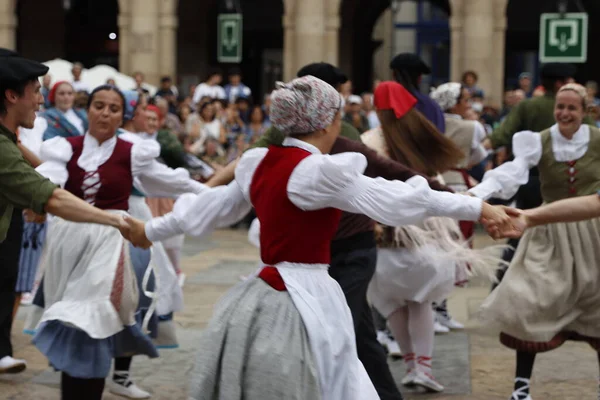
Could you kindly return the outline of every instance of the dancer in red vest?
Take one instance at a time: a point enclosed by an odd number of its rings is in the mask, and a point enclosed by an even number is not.
[[[238,398],[267,400],[286,399],[368,400],[380,399],[357,356],[352,319],[343,292],[327,271],[330,260],[330,242],[336,231],[341,210],[363,214],[389,225],[413,224],[436,214],[464,220],[492,220],[504,225],[510,220],[503,211],[469,196],[433,191],[422,176],[405,182],[369,178],[363,175],[367,160],[358,152],[327,156],[340,132],[341,116],[341,97],[333,87],[310,75],[280,86],[272,95],[271,120],[275,127],[287,135],[282,147],[257,148],[246,152],[237,167],[234,182],[196,195],[184,195],[175,203],[174,212],[145,223],[130,218],[132,241],[141,245],[177,234],[203,235],[216,226],[226,226],[244,216],[252,204],[261,223],[260,233],[262,268],[255,277],[238,284],[220,301],[200,343],[198,364],[193,372],[190,399]]]

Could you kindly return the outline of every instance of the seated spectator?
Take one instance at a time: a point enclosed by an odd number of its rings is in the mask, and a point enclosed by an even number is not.
[[[156,97],[161,97],[166,99],[169,105],[169,111],[172,115],[177,113],[177,100],[175,92],[172,89],[172,80],[169,76],[165,76],[161,78],[159,90],[155,94]]]
[[[201,159],[212,167],[216,170],[222,169],[226,164],[226,158],[225,153],[220,145],[218,141],[211,137],[208,137],[205,142],[204,145],[199,154]]]
[[[251,105],[251,98],[245,97],[238,97],[235,102],[239,115],[240,119],[244,122],[245,125],[248,125],[250,121]]]
[[[253,144],[257,139],[261,137],[268,128],[268,124],[266,124],[263,112],[261,106],[255,105],[252,109],[250,116],[250,123],[246,127],[246,143]]]
[[[225,128],[227,136],[227,140],[230,145],[234,143],[235,139],[240,133],[244,133],[246,129],[246,124],[242,120],[238,111],[237,104],[231,102],[225,110],[225,117],[226,119]]]
[[[600,105],[592,104],[588,104],[587,108],[587,112],[590,118],[595,122],[596,126],[600,128]]]
[[[192,113],[192,110],[190,106],[184,103],[183,103],[179,106],[177,114],[182,125],[182,126],[186,126],[187,121],[189,117]]]
[[[227,157],[226,159],[228,164],[236,159],[242,155],[245,150],[250,146],[246,141],[246,134],[238,134],[233,145],[229,147],[227,153]]]
[[[270,93],[264,96],[264,101],[262,107],[263,113],[265,117],[265,121],[267,122],[269,126],[271,126],[270,117],[271,98]]]
[[[165,116],[163,126],[161,126],[161,129],[166,129],[175,134],[178,134],[184,131],[184,128],[181,123],[177,115],[170,112],[169,104],[167,100],[161,97],[157,97],[154,101],[155,105],[160,109],[161,114]]]
[[[190,135],[193,141],[202,142],[197,146],[201,146],[210,138],[214,139],[221,144],[225,144],[227,140],[225,128],[217,118],[214,106],[212,102],[208,102],[201,105],[197,113],[190,115],[187,122],[187,131]]]
[[[369,130],[369,122],[367,118],[362,110],[362,99],[358,95],[352,95],[348,97],[346,104],[346,113],[342,119],[355,127],[361,134]]]

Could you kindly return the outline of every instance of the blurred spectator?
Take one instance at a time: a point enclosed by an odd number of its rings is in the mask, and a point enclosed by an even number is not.
[[[177,115],[170,112],[168,101],[161,97],[155,98],[155,105],[160,109],[161,115],[165,115],[163,126],[160,128],[166,129],[176,134],[183,132],[183,127]]]
[[[229,84],[226,85],[224,89],[226,98],[230,103],[235,102],[238,97],[243,97],[247,98],[251,96],[252,92],[251,92],[250,88],[243,84],[241,80],[242,79],[241,72],[239,68],[235,67],[230,70],[229,75]]]
[[[193,97],[193,103],[197,106],[200,101],[203,97],[207,97],[211,99],[225,99],[226,95],[224,89],[220,85],[222,81],[222,74],[220,70],[216,69],[212,69],[209,73],[207,78],[205,82],[198,85],[195,89]]]
[[[225,128],[216,117],[215,107],[211,101],[206,103],[202,104],[197,112],[190,115],[188,119],[186,129],[193,141],[197,141],[198,144],[194,143],[196,147],[195,153],[201,153],[202,147],[209,138],[215,139],[218,143],[223,144],[227,143],[227,138]]]
[[[89,95],[87,91],[79,91],[75,93],[74,108],[83,109],[87,109],[87,106]]]
[[[182,126],[186,126],[187,122],[188,119],[192,112],[192,110],[190,106],[184,103],[179,106],[177,114],[182,125]]]
[[[372,92],[374,93],[377,87],[381,82],[381,80],[379,79],[375,79],[373,82],[372,88]]]
[[[596,81],[589,81],[586,83],[587,97],[587,101],[588,105],[600,105],[600,100],[597,96],[598,92],[598,85]]]
[[[200,153],[200,157],[203,161],[207,163],[216,170],[222,169],[222,167],[226,165],[226,157],[224,152],[222,148],[217,140],[211,137],[210,137],[205,140],[204,145]]]
[[[517,105],[527,97],[527,93],[525,90],[521,89],[517,89],[513,91],[514,103],[514,105]]]
[[[214,100],[213,103],[215,110],[216,117],[221,123],[224,127],[226,124],[227,118],[226,111],[228,104],[227,100]]]
[[[470,70],[463,73],[462,79],[462,83],[467,89],[470,92],[471,96],[475,96],[477,97],[484,98],[484,91],[476,85],[478,81],[478,76],[476,72]]]
[[[374,108],[373,98],[373,94],[367,92],[362,94],[362,109],[364,113],[367,117],[369,128],[372,129],[376,128],[380,126],[380,122],[378,118],[377,114]]]
[[[76,93],[80,92],[84,92],[89,93],[90,89],[88,85],[83,82],[81,78],[84,66],[79,62],[75,62],[72,67],[71,71],[73,76],[73,81],[71,82],[74,90]]]
[[[106,84],[111,85],[116,87],[117,86],[116,82],[114,78],[108,78],[106,82]]]
[[[594,104],[588,104],[587,109],[588,114],[591,119],[595,122],[596,126],[600,128],[600,105]]]
[[[524,72],[519,75],[518,82],[519,89],[523,91],[525,97],[529,98],[532,94],[532,76],[529,72]]]
[[[545,88],[541,85],[535,88],[532,94],[532,97],[539,97],[544,96],[546,92]]]
[[[139,71],[138,71],[134,73],[134,78],[136,85],[134,89],[132,90],[135,90],[143,94],[149,95],[149,91],[145,88],[143,87],[145,79],[145,77],[143,73]]]
[[[176,94],[172,91],[172,80],[170,76],[165,76],[161,78],[160,87],[155,96],[163,98],[167,100],[169,107],[169,112],[172,114],[176,114],[177,110],[177,98]]]
[[[246,126],[250,123],[250,116],[251,110],[250,108],[251,104],[251,100],[250,98],[242,97],[238,97],[235,102],[238,112],[239,112],[239,116]]]
[[[343,98],[346,100],[353,94],[353,85],[351,80],[347,80],[345,83],[341,84],[340,88],[340,92]]]
[[[42,86],[40,90],[40,91],[44,98],[44,108],[50,108],[51,106],[49,98],[49,94],[51,89],[51,75],[47,74],[43,76],[42,82]]]
[[[251,144],[261,137],[268,128],[268,125],[265,121],[264,115],[261,106],[255,105],[251,111],[249,124],[246,127],[246,142]]]
[[[362,110],[362,100],[360,96],[352,95],[348,97],[346,105],[346,113],[342,119],[355,127],[361,134],[369,130],[369,121],[366,116]]]
[[[228,164],[233,161],[237,158],[241,156],[245,150],[249,147],[249,145],[246,140],[246,135],[242,134],[238,134],[232,146],[230,146],[227,152],[226,162]]]
[[[227,139],[229,144],[234,143],[235,139],[240,133],[244,133],[246,125],[242,120],[240,116],[239,112],[235,103],[231,104],[231,102],[225,110],[225,119],[226,117],[225,127],[227,134]]]
[[[264,102],[262,106],[263,113],[265,117],[265,121],[271,126],[270,117],[271,98],[270,93],[264,96]]]

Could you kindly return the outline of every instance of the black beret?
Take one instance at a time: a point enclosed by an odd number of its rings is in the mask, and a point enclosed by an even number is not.
[[[342,84],[348,81],[347,76],[338,68],[330,64],[323,62],[318,63],[314,63],[306,65],[299,70],[296,77],[301,77],[305,76],[310,75],[322,80],[327,83],[334,87],[340,84]]]
[[[547,63],[541,67],[540,72],[540,77],[548,79],[561,79],[570,78],[574,77],[577,71],[576,67],[574,65],[565,63]]]
[[[430,74],[431,70],[427,64],[417,55],[412,53],[401,53],[394,57],[390,63],[390,68],[394,70],[405,70],[413,73],[420,74]]]
[[[21,57],[15,52],[4,48],[0,48],[0,82],[21,82],[37,78],[44,75],[48,72],[49,68],[43,64],[38,62]]]

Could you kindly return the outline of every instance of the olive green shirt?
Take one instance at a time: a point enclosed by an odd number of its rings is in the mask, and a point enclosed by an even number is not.
[[[251,146],[251,148],[262,147],[267,147],[271,145],[281,145],[285,139],[285,135],[274,127],[270,127],[261,137],[260,139]],[[340,135],[355,141],[360,141],[360,135],[359,131],[350,124],[342,120],[341,125],[341,130]]]
[[[512,109],[500,126],[495,130],[490,137],[493,148],[505,146],[511,146],[513,137],[515,133],[526,130],[537,132],[543,131],[549,128],[555,124],[554,114],[555,94],[548,94],[546,95],[524,100]],[[589,125],[596,126],[590,117],[585,117],[583,122]]]
[[[0,242],[5,240],[12,216],[13,208],[30,209],[39,214],[45,214],[45,206],[54,191],[58,186],[42,176],[25,160],[17,146],[17,139],[16,135],[0,123]]]

